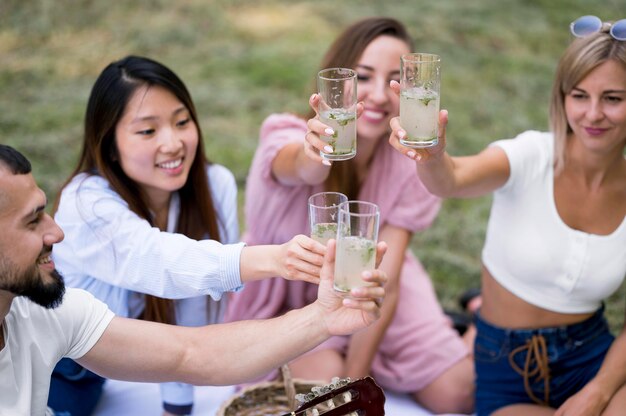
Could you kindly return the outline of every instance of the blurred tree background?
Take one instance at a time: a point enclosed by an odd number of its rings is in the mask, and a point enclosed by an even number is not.
[[[406,24],[415,39],[416,51],[438,53],[443,57],[442,106],[450,111],[449,152],[460,155],[476,152],[495,139],[512,137],[527,129],[546,130],[548,101],[557,60],[570,40],[569,23],[581,15],[594,14],[608,21],[626,17],[626,0],[402,0],[384,1],[366,0],[264,1],[242,0],[138,0],[130,2],[111,2],[100,0],[0,0],[0,142],[15,146],[32,160],[36,177],[51,202],[76,162],[80,148],[83,116],[91,86],[105,65],[128,54],[145,55],[165,63],[185,81],[197,105],[209,158],[232,169],[240,186],[240,207],[250,161],[257,143],[259,123],[272,112],[305,112],[320,58],[340,30],[356,19],[375,15],[396,17]],[[446,200],[434,227],[414,237],[412,247],[431,275],[444,306],[455,307],[456,297],[466,288],[479,285],[480,254],[490,201],[489,197],[471,200]],[[623,322],[624,300],[622,289],[608,301],[608,315],[614,330]]]

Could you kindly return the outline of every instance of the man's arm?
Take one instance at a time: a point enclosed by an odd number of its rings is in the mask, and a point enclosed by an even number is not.
[[[118,317],[114,318],[99,341],[79,362],[93,371],[108,378],[139,381],[183,381],[191,384],[204,385],[236,384],[263,374],[313,347],[329,336],[317,306],[310,305],[272,320],[245,321],[228,324],[211,325],[198,328],[175,326]]]
[[[279,317],[267,320],[246,321],[195,328],[174,326],[118,317],[114,318],[100,339],[90,351],[77,362],[104,377],[127,380],[161,382],[175,380],[197,385],[220,385],[241,383],[262,375],[318,345],[332,335],[351,334],[372,324],[380,315],[379,299],[383,299],[386,276],[382,271],[376,271],[367,279],[380,285],[355,289],[351,293],[352,299],[343,298],[332,289],[332,279],[334,264],[335,242],[331,240],[322,270],[317,300],[312,304]]]

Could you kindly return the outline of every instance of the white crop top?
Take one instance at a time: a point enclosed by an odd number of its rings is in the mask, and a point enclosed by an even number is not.
[[[559,313],[588,313],[597,310],[603,301],[617,290],[626,275],[626,218],[611,235],[595,235],[572,229],[565,224],[558,214],[553,195],[553,154],[554,142],[552,134],[528,130],[514,139],[502,140],[492,143],[505,151],[510,163],[510,177],[504,186],[495,192],[487,229],[486,239],[482,254],[483,263],[497,281],[516,296],[536,306]]]

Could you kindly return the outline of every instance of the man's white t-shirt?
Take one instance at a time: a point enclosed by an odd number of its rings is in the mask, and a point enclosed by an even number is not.
[[[96,299],[88,292],[78,289],[68,288],[61,305],[54,309],[46,309],[21,296],[14,299],[3,326],[5,345],[0,352],[0,416],[40,416],[46,413],[51,374],[54,367],[62,357],[77,359],[86,354],[97,342],[114,316],[105,304]]]

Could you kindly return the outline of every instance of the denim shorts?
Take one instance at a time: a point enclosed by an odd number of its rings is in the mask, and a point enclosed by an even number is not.
[[[602,306],[593,316],[582,322],[566,326],[532,329],[507,329],[494,326],[483,320],[478,313],[474,314],[477,331],[475,343],[474,356],[476,371],[476,416],[489,415],[498,409],[513,404],[536,404],[538,399],[553,408],[557,408],[568,398],[577,392],[596,375],[615,337],[609,331]],[[539,355],[546,359],[549,377],[541,377],[541,373],[537,371],[537,354],[530,353],[529,345],[543,345],[545,353]],[[527,389],[522,371],[526,366],[530,375]]]

